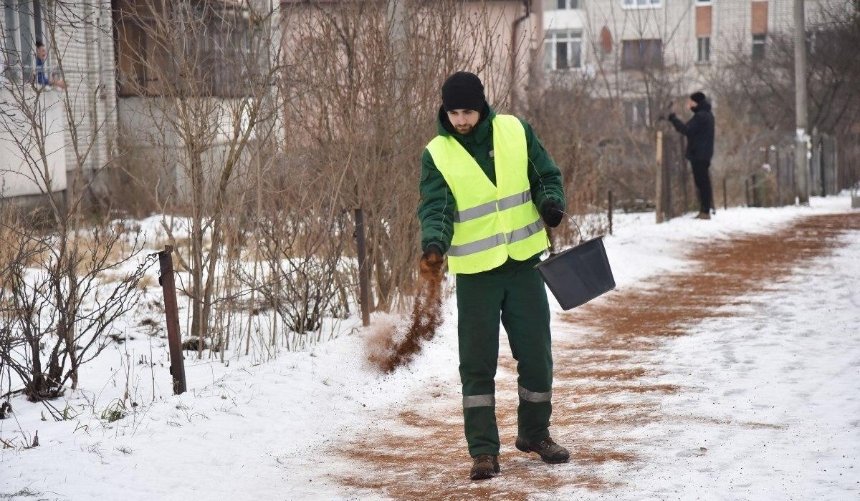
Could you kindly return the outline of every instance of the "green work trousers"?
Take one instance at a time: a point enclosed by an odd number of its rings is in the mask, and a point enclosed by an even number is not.
[[[517,360],[519,401],[518,412],[518,435],[528,441],[539,441],[549,436],[548,428],[551,412],[552,363],[549,308],[543,281],[534,266],[539,260],[534,258],[523,262],[510,260],[499,268],[476,274],[457,274],[456,287],[458,309],[459,367],[462,385],[465,431],[469,452],[472,457],[483,454],[499,455],[500,443],[495,413],[495,382],[499,345],[499,321],[505,326],[513,356]]]

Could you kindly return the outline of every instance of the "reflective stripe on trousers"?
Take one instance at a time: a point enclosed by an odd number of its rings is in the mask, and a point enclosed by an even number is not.
[[[534,392],[527,389],[519,385],[518,390],[519,397],[523,400],[535,403],[550,402],[552,393],[551,390],[547,392]]]
[[[493,394],[483,394],[485,395],[463,396],[463,408],[486,407],[494,407],[495,403],[495,399]]]

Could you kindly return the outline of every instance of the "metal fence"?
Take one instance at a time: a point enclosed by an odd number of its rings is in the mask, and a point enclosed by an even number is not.
[[[767,146],[766,161],[745,179],[745,198],[747,206],[758,207],[774,207],[794,204],[797,195],[796,188],[795,145],[792,137],[787,137],[781,142]],[[811,138],[808,162],[808,183],[810,196],[824,196],[838,194],[843,183],[840,180],[836,137],[824,134],[816,134]]]
[[[712,176],[714,206],[727,206],[730,200],[752,207],[776,207],[794,204],[797,196],[796,184],[795,147],[793,137],[787,136],[781,141],[761,148],[765,153],[764,162],[750,167],[749,174],[720,179]],[[698,202],[690,168],[685,156],[685,140],[682,135],[669,132],[657,131],[656,211],[658,223],[698,210]],[[838,145],[835,137],[825,134],[817,134],[811,137],[808,164],[808,183],[810,196],[824,196],[838,194],[841,189],[857,181],[846,176],[844,165],[840,170]],[[734,190],[743,190],[743,197],[737,197],[742,193]]]

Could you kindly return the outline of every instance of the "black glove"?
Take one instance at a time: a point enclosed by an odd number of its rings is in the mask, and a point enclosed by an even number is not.
[[[668,119],[671,120],[672,120],[676,118],[676,116],[674,112],[670,113],[669,112]]]
[[[419,265],[419,270],[422,277],[429,279],[440,274],[442,269],[442,265],[444,261],[441,251],[435,244],[429,244],[423,253]]]
[[[541,204],[540,213],[543,220],[547,226],[552,228],[558,226],[562,219],[564,214],[562,205],[553,199],[547,199]]]

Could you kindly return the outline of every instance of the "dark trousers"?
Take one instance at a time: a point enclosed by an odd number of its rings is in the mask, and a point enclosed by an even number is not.
[[[710,161],[691,160],[692,171],[699,201],[701,213],[709,213],[714,208],[712,187],[709,173]]]
[[[551,401],[552,367],[549,308],[543,281],[534,266],[536,259],[523,262],[509,262],[497,269],[477,274],[458,274],[456,278],[458,311],[459,367],[462,385],[465,429],[469,452],[472,457],[482,454],[498,455],[500,445],[495,413],[495,378],[499,347],[500,319],[507,333],[513,356],[517,361],[519,390],[518,423],[518,435],[529,441],[539,441],[549,436],[548,426],[552,410]]]

